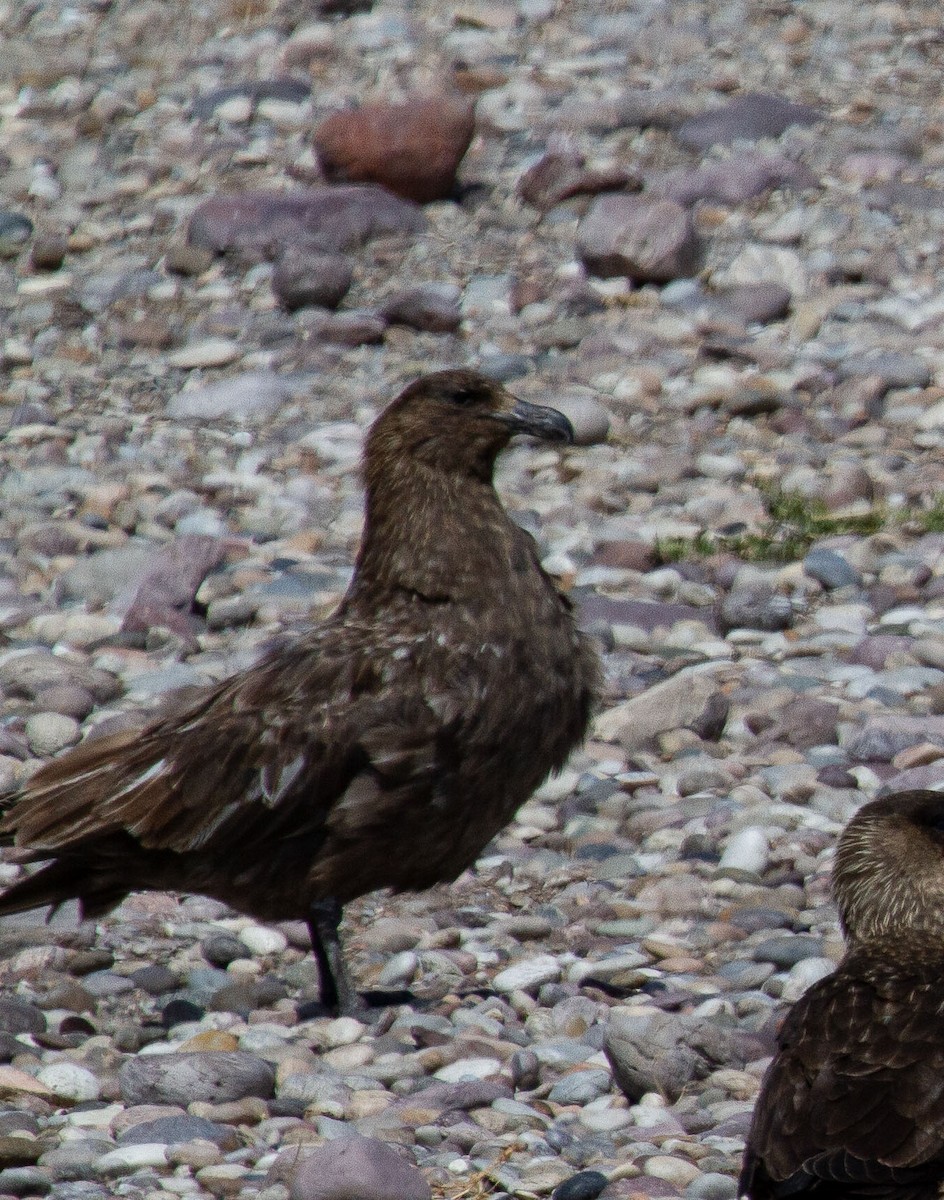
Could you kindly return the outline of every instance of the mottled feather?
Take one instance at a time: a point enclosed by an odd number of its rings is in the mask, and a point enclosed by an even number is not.
[[[849,946],[836,971],[810,988],[794,1006],[779,1033],[777,1053],[765,1077],[749,1136],[738,1193],[759,1200],[793,1197],[927,1200],[938,1195],[944,1176],[944,834],[944,795],[911,791],[877,801],[862,808],[842,835],[833,880]]]
[[[376,888],[419,889],[453,879],[467,867],[549,772],[559,769],[586,729],[598,679],[597,655],[575,626],[570,604],[540,567],[533,539],[508,518],[493,488],[493,461],[517,429],[560,436],[567,425],[554,411],[525,405],[472,371],[431,374],[404,392],[376,421],[366,441],[366,528],[349,592],[329,621],[268,654],[256,667],[188,698],[182,708],[140,730],[93,739],[43,767],[16,798],[0,826],[23,862],[52,861],[0,897],[0,914],[77,897],[90,915],[105,912],[133,889],[203,892],[262,919],[304,918],[311,903],[329,897],[342,903]]]

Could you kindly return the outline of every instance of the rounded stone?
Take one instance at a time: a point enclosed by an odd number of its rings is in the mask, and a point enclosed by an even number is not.
[[[296,250],[289,250],[278,262],[272,276],[273,293],[283,306],[290,311],[310,306],[335,309],[350,289],[354,274],[352,261],[347,256],[300,253]]]
[[[260,956],[283,953],[288,945],[288,940],[285,935],[278,930],[259,925],[250,925],[239,931],[238,939],[249,950],[251,954]]]
[[[26,734],[31,750],[38,756],[43,757],[54,754],[68,746],[75,744],[81,736],[81,728],[78,721],[72,717],[58,712],[43,712],[31,716],[26,723]]]
[[[391,1146],[378,1140],[355,1135],[336,1138],[318,1147],[299,1165],[289,1184],[290,1200],[431,1200],[431,1189],[422,1172],[408,1162]]]
[[[241,1051],[229,1052],[213,1052],[175,1053],[130,1059],[123,1064],[119,1073],[119,1083],[123,1099],[129,1104],[189,1104],[198,1100],[213,1103],[223,1103],[253,1096],[269,1098],[274,1092],[275,1074],[269,1063]]]
[[[552,1193],[551,1200],[595,1200],[607,1185],[608,1179],[602,1172],[594,1170],[584,1170],[577,1173],[557,1186]]]
[[[807,554],[803,560],[803,568],[805,573],[830,590],[846,586],[858,586],[861,582],[861,578],[857,570],[841,555],[829,549],[814,547]]]
[[[561,966],[557,958],[548,954],[541,954],[531,958],[519,960],[501,971],[494,977],[493,984],[496,991],[507,994],[516,991],[534,991],[545,983],[556,982],[561,977]]]
[[[748,827],[735,834],[730,838],[718,864],[719,871],[734,870],[760,874],[766,869],[769,859],[769,849],[767,836],[763,829],[755,827]]]
[[[73,1102],[84,1102],[97,1100],[100,1094],[100,1084],[98,1078],[89,1070],[77,1064],[68,1062],[57,1062],[44,1067],[37,1073],[36,1078],[59,1098]]]

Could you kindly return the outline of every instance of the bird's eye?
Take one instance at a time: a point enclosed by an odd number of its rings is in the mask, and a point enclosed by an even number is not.
[[[925,826],[932,831],[939,833],[944,834],[944,811],[937,814],[929,815],[924,822]]]
[[[485,399],[485,395],[481,389],[473,388],[464,388],[452,392],[450,397],[453,403],[459,406],[469,406]]]

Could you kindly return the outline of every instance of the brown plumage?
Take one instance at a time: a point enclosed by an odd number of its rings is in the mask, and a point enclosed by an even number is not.
[[[866,804],[849,822],[840,840],[832,878],[848,949],[836,972],[814,985],[794,1006],[780,1033],[779,1049],[765,1077],[748,1141],[738,1193],[759,1200],[804,1196],[817,1200],[860,1197],[931,1200],[944,1182],[944,794],[913,790]]]
[[[352,582],[338,609],[325,623],[270,654],[251,670],[203,690],[177,712],[139,731],[96,738],[43,767],[17,796],[0,829],[20,850],[20,861],[52,861],[0,896],[0,914],[78,898],[85,915],[104,914],[134,889],[204,893],[263,920],[307,918],[322,974],[322,997],[329,1008],[351,1010],[358,1003],[344,975],[337,935],[341,905],[374,889],[417,890],[457,878],[549,773],[560,768],[584,734],[597,684],[597,655],[574,623],[570,605],[540,567],[532,538],[509,519],[493,487],[493,463],[516,431],[562,442],[573,438],[569,423],[554,410],[524,403],[473,371],[431,373],[406,389],[373,423],[365,448],[366,521]]]

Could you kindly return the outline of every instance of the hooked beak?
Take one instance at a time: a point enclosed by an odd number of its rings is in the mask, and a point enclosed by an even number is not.
[[[513,433],[526,433],[548,441],[569,444],[574,443],[574,432],[570,422],[561,412],[549,407],[532,404],[517,398],[513,407],[510,411],[493,413],[493,417],[509,427]]]

